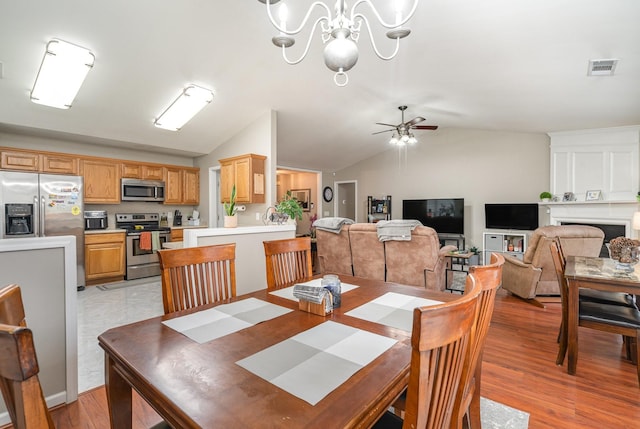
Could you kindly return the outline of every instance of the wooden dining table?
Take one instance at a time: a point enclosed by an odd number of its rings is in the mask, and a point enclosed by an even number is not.
[[[636,295],[640,295],[640,266],[635,265],[634,270],[630,272],[624,271],[616,267],[616,261],[609,258],[567,256],[564,274],[568,284],[567,305],[567,335],[568,373],[575,376],[578,356],[579,297],[579,288],[587,288],[605,291],[622,292]]]
[[[105,352],[105,383],[112,429],[132,428],[132,388],[168,423],[175,428],[232,428],[236,427],[267,428],[351,428],[370,427],[386,410],[408,385],[411,351],[410,332],[350,316],[346,313],[390,292],[441,301],[457,300],[458,295],[367,279],[340,275],[341,282],[358,286],[342,295],[342,305],[325,317],[298,310],[298,302],[271,294],[266,289],[218,303],[154,318],[108,330],[99,336],[99,344]],[[240,366],[236,362],[326,322],[330,321],[397,340],[393,345],[314,405],[302,400]],[[223,304],[245,299],[254,298],[294,310],[288,313],[207,342],[198,343],[161,322]],[[318,368],[318,378],[332,368]]]

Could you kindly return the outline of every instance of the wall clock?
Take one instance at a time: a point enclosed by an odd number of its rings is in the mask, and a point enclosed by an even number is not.
[[[326,186],[323,191],[323,197],[325,202],[331,202],[333,198],[333,191],[331,187],[327,186]]]

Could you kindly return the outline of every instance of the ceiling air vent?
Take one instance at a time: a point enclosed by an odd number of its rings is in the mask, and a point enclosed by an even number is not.
[[[609,76],[613,75],[618,61],[617,59],[600,59],[598,60],[589,60],[588,76]]]

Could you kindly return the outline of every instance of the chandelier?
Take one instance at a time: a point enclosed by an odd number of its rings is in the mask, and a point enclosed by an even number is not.
[[[363,24],[365,24],[373,50],[380,59],[389,60],[395,57],[399,50],[400,40],[410,34],[410,29],[402,27],[413,15],[417,7],[419,0],[414,0],[410,11],[403,19],[402,15],[404,0],[394,0],[395,6],[394,22],[386,22],[380,15],[370,0],[357,0],[349,12],[345,0],[336,0],[333,17],[330,7],[320,1],[314,1],[308,10],[300,26],[292,30],[287,28],[288,9],[284,3],[280,5],[278,12],[279,24],[274,18],[271,6],[281,0],[257,0],[266,4],[267,13],[272,24],[280,33],[271,39],[275,45],[282,48],[282,54],[284,59],[288,64],[293,65],[300,63],[307,55],[315,29],[320,25],[322,41],[325,45],[324,52],[324,60],[327,67],[335,72],[334,81],[338,86],[345,86],[348,82],[347,72],[355,65],[358,59],[358,49],[357,44]],[[389,29],[386,34],[388,38],[396,40],[395,49],[390,55],[386,56],[380,53],[371,32],[371,28],[367,17],[356,10],[362,4],[368,5],[378,22],[384,27]],[[324,10],[323,15],[313,23],[305,48],[301,56],[295,60],[290,60],[287,56],[286,49],[295,43],[294,35],[300,33],[309,20],[312,12],[316,6]]]

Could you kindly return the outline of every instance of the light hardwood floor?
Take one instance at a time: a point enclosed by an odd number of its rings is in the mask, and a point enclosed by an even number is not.
[[[640,427],[640,393],[634,365],[622,358],[622,340],[614,335],[580,328],[580,351],[576,377],[568,375],[565,367],[555,366],[557,331],[560,319],[560,304],[548,304],[546,309],[540,309],[500,291],[498,296],[484,356],[482,387],[482,396],[530,413],[529,428],[598,429]],[[53,411],[53,416],[57,429],[107,429],[109,425],[104,388],[100,387],[80,395],[77,402]],[[133,428],[146,428],[159,421],[159,417],[139,398],[135,396]]]

